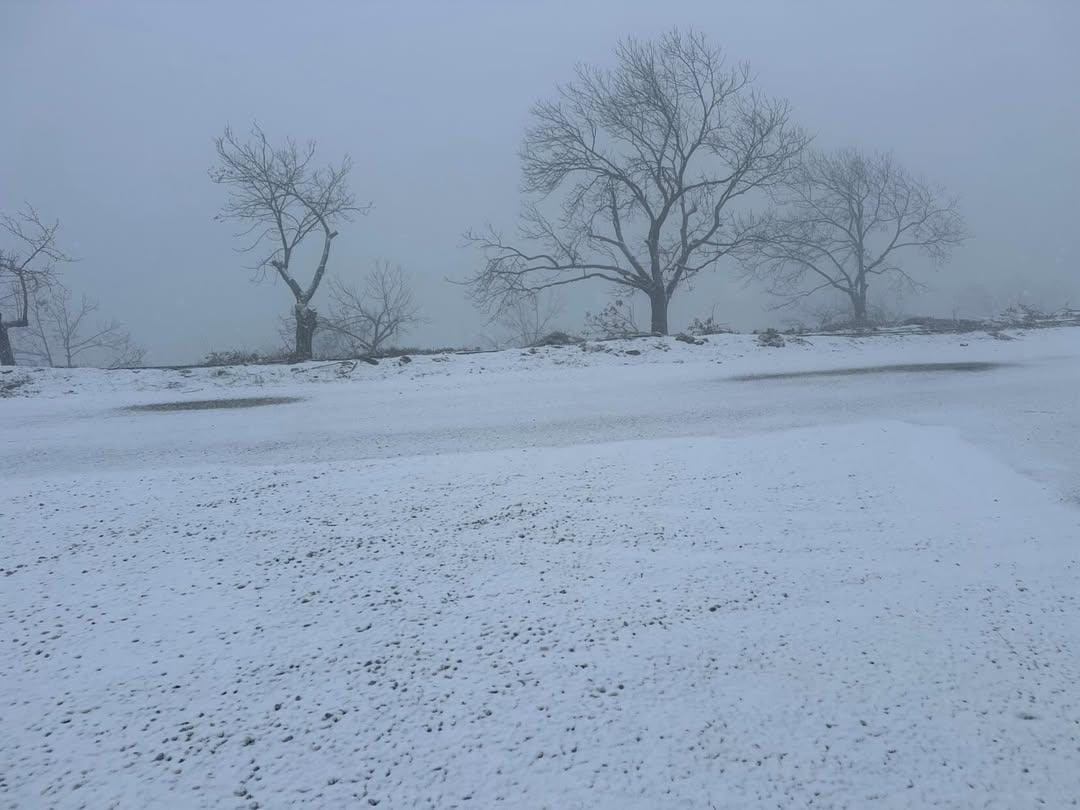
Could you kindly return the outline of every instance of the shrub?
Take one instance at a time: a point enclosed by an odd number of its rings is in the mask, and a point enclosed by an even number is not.
[[[730,334],[733,330],[724,325],[716,323],[714,315],[710,314],[706,319],[694,318],[687,327],[687,334],[698,337],[711,335],[724,334]]]
[[[290,362],[290,358],[284,350],[278,350],[261,353],[254,350],[219,350],[209,352],[200,365],[211,367],[219,366],[242,365],[279,364]]]
[[[549,333],[533,343],[533,347],[556,346],[566,346],[579,344],[583,342],[581,338],[569,334],[565,332],[556,330]]]
[[[758,335],[757,340],[758,344],[764,347],[774,347],[772,348],[784,347],[786,343],[785,338],[775,328],[769,328]]]
[[[598,313],[586,313],[585,320],[585,331],[591,337],[602,339],[616,339],[633,337],[643,334],[635,322],[632,307],[624,302],[621,298],[616,298],[606,306]]]

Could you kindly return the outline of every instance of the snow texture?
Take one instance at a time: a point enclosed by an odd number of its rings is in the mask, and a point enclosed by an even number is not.
[[[986,336],[824,338],[771,350],[744,336],[713,337],[704,347],[657,339],[530,352],[415,358],[412,363],[137,372],[19,371],[28,381],[0,405],[3,468],[0,679],[0,800],[8,807],[513,807],[517,808],[1066,807],[1080,802],[1080,591],[1078,487],[1080,331],[1060,328],[1002,341]],[[1006,364],[966,371],[896,371],[739,381],[742,374],[974,361]],[[298,402],[229,410],[129,411],[129,405],[256,396],[300,397]]]

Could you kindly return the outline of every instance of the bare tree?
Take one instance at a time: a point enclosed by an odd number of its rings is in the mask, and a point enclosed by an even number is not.
[[[17,351],[18,357],[54,367],[74,367],[82,365],[94,365],[107,368],[133,367],[141,364],[146,352],[135,343],[128,332],[114,319],[100,319],[98,303],[83,295],[78,302],[73,301],[71,292],[60,284],[55,283],[32,302],[27,333],[28,339]]]
[[[320,321],[327,330],[338,335],[352,354],[374,355],[386,347],[387,343],[423,321],[407,277],[401,267],[380,260],[360,285],[348,284],[335,279],[330,285],[331,309],[329,316]]]
[[[868,289],[881,278],[912,288],[920,285],[899,263],[900,255],[917,250],[938,264],[945,262],[953,248],[965,241],[968,234],[956,201],[937,188],[911,175],[885,154],[868,155],[851,148],[832,153],[810,152],[786,182],[774,190],[780,210],[743,245],[740,258],[748,274],[766,280],[771,291],[791,303],[823,290],[832,290],[849,300],[854,324],[861,327],[868,324]]]
[[[353,163],[346,155],[339,164],[319,168],[314,165],[316,145],[313,141],[300,148],[291,138],[281,147],[272,147],[263,131],[256,126],[249,141],[240,141],[229,127],[215,141],[218,163],[209,173],[213,182],[229,187],[229,198],[217,219],[239,221],[246,226],[239,235],[250,241],[240,250],[259,253],[255,269],[261,272],[272,270],[284,281],[294,297],[295,334],[293,356],[295,360],[309,360],[312,355],[312,339],[318,324],[318,316],[311,303],[326,271],[332,242],[338,235],[337,226],[369,210],[370,206],[358,206],[346,183]],[[305,238],[313,232],[322,234],[322,249],[309,282],[302,286],[293,267],[296,252]]]
[[[613,71],[579,65],[575,82],[559,87],[555,100],[536,103],[521,151],[525,192],[529,195],[515,241],[506,239],[493,228],[465,235],[485,256],[484,266],[469,282],[477,302],[496,311],[521,296],[594,278],[644,292],[650,299],[652,331],[668,333],[668,302],[677,289],[743,243],[754,218],[734,214],[732,203],[757,189],[766,189],[783,179],[808,138],[790,122],[788,103],[765,98],[751,89],[752,79],[748,66],[726,67],[723,55],[700,34],[672,32],[655,41],[626,40],[616,48],[617,66]],[[551,216],[541,211],[541,203],[557,191],[562,195],[557,212]]]
[[[0,247],[0,365],[15,365],[15,356],[10,337],[10,329],[29,327],[33,297],[55,282],[55,268],[58,263],[73,260],[56,246],[56,235],[60,226],[59,221],[46,224],[32,206],[27,205],[24,210],[13,215],[0,214],[0,237],[4,237],[11,247]]]
[[[501,310],[496,321],[513,344],[521,348],[534,346],[552,331],[555,322],[563,313],[565,306],[562,296],[556,292],[551,293],[539,292],[518,297]]]

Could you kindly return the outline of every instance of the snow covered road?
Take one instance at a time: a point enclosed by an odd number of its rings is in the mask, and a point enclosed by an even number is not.
[[[640,356],[553,350],[388,364],[338,380],[334,369],[316,369],[301,382],[289,372],[146,372],[120,383],[90,371],[36,377],[34,396],[0,401],[6,499],[0,506],[4,606],[0,670],[0,800],[12,807],[636,807],[1074,807],[1080,796],[1080,512],[1074,500],[1080,489],[1080,333],[1049,329],[1008,343],[987,338],[817,339],[812,345],[765,351],[736,335],[702,348],[657,341]],[[737,382],[737,374],[945,360],[1011,363],[978,372],[899,373]],[[306,401],[254,409],[142,413],[119,410],[132,403],[208,398],[214,396],[299,395]]]
[[[529,446],[557,446],[641,438],[750,435],[787,428],[884,418],[957,428],[966,439],[989,448],[1014,467],[1053,485],[1063,496],[1080,498],[1080,410],[1080,329],[1034,331],[1006,343],[984,335],[883,337],[866,340],[819,338],[779,350],[757,348],[751,336],[722,336],[706,347],[692,347],[669,340],[628,342],[639,355],[585,353],[573,348],[436,358],[419,357],[404,367],[392,361],[342,377],[333,365],[299,373],[289,367],[127,373],[86,370],[38,372],[31,387],[35,396],[0,401],[6,417],[0,425],[0,443],[11,470],[22,476],[113,468],[135,469],[205,463],[269,464],[444,453]],[[731,379],[744,374],[950,361],[979,361],[1012,364],[996,370],[972,372],[903,373],[742,382]],[[220,410],[164,414],[123,412],[122,406],[171,400],[295,394],[312,401],[258,410]]]

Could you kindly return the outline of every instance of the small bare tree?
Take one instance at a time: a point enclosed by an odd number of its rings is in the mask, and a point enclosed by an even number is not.
[[[745,242],[754,219],[735,214],[733,203],[757,189],[767,189],[784,178],[794,157],[802,151],[808,137],[790,122],[788,103],[754,93],[749,67],[726,68],[723,55],[700,34],[673,31],[650,43],[630,39],[618,45],[614,71],[579,65],[576,81],[558,88],[557,99],[535,104],[521,151],[525,192],[529,195],[516,240],[507,240],[493,228],[465,235],[484,255],[483,267],[469,282],[478,304],[497,311],[522,295],[593,279],[644,292],[650,299],[652,331],[668,333],[668,304],[675,291]],[[559,191],[561,206],[551,215],[541,210],[541,202]]]
[[[868,289],[877,279],[887,279],[911,289],[920,285],[899,263],[900,255],[917,250],[939,265],[947,259],[952,249],[967,239],[967,231],[956,200],[904,170],[887,154],[868,155],[852,148],[830,153],[810,152],[786,182],[774,189],[778,210],[741,248],[741,261],[748,275],[765,280],[771,292],[784,298],[784,306],[823,290],[831,290],[845,297],[850,303],[854,325],[861,327],[868,325]]]
[[[55,283],[55,271],[57,263],[73,260],[56,246],[56,235],[60,226],[59,222],[46,223],[32,206],[27,205],[24,210],[13,215],[0,214],[0,234],[10,246],[0,246],[0,365],[14,365],[16,361],[9,330],[29,327],[34,296]]]
[[[346,183],[353,163],[346,155],[339,164],[319,168],[313,165],[316,149],[313,141],[300,148],[291,138],[281,147],[272,146],[263,131],[255,126],[250,140],[240,141],[229,127],[215,141],[218,163],[210,172],[211,180],[229,188],[229,198],[217,218],[238,221],[247,226],[237,235],[250,240],[241,250],[245,252],[261,251],[254,267],[260,274],[271,269],[284,281],[294,298],[295,333],[293,359],[300,361],[311,359],[313,337],[318,324],[318,316],[311,304],[326,271],[332,242],[338,235],[338,225],[370,210],[370,206],[358,206]],[[307,236],[314,232],[321,233],[323,242],[321,252],[309,282],[304,286],[298,281],[293,265],[296,252]]]
[[[121,368],[141,365],[146,352],[135,343],[128,332],[114,319],[102,319],[98,316],[99,304],[83,295],[78,302],[73,301],[71,292],[60,284],[54,283],[45,293],[33,301],[27,331],[28,340],[17,349],[18,356],[41,364],[56,367],[71,367],[90,365],[108,368]]]
[[[540,292],[519,297],[503,308],[495,320],[511,343],[520,348],[534,346],[552,331],[556,320],[562,315],[565,306],[563,299],[557,292],[551,293]]]
[[[331,307],[329,316],[321,319],[322,325],[330,332],[339,335],[350,353],[371,356],[386,348],[388,341],[400,336],[411,328],[423,322],[407,277],[401,267],[380,260],[359,286],[334,279],[330,284]]]

